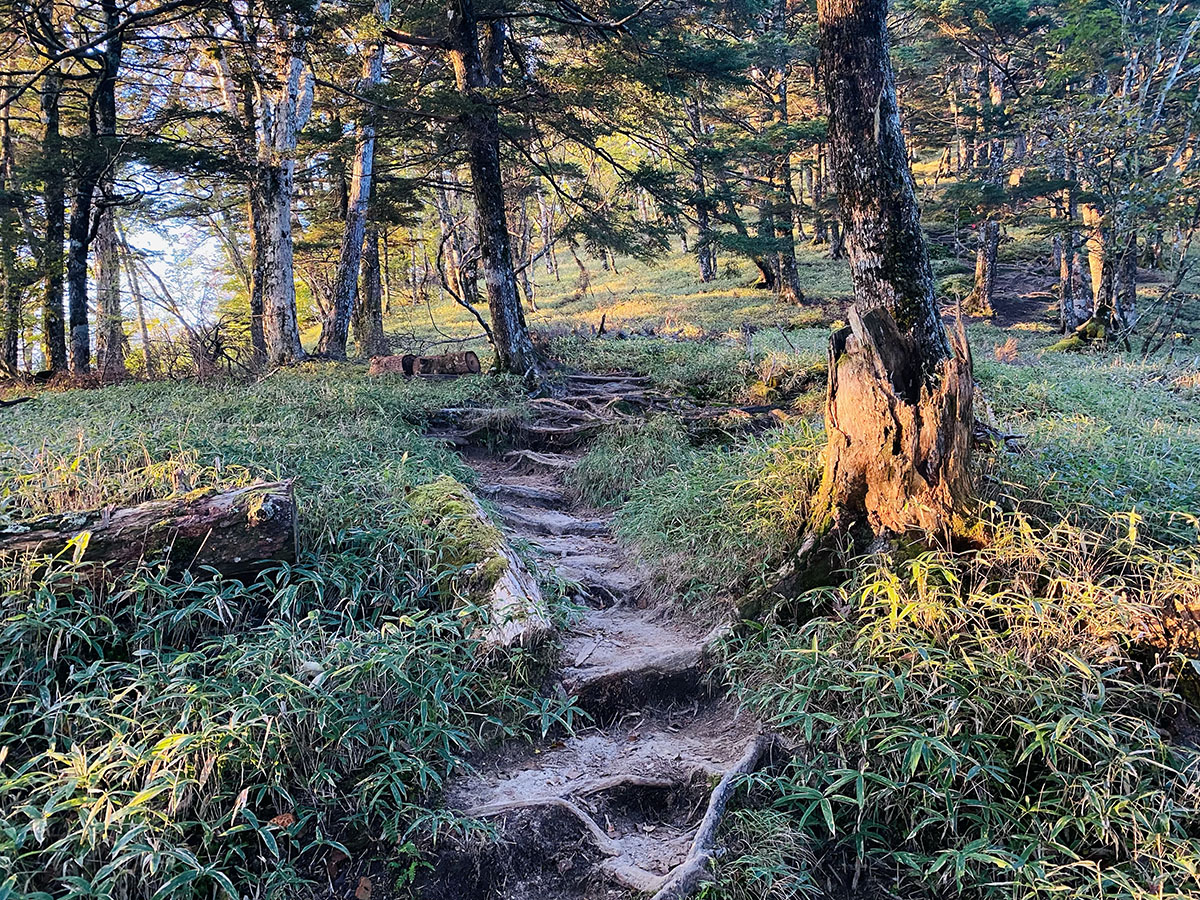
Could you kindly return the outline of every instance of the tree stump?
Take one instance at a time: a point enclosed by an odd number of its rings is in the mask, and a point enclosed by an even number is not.
[[[829,441],[823,485],[817,509],[827,518],[820,526],[840,528],[863,516],[876,533],[903,533],[916,529],[937,534],[953,528],[957,514],[971,493],[970,457],[972,448],[974,384],[969,350],[963,335],[958,335],[952,357],[939,362],[932,377],[923,377],[913,339],[901,333],[892,315],[881,307],[860,312],[851,308],[850,327],[837,332],[831,339],[826,414],[826,427]]]

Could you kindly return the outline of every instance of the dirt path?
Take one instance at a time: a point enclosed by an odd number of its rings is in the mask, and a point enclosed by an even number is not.
[[[769,742],[758,736],[758,726],[708,685],[709,648],[717,635],[643,603],[644,574],[612,535],[610,514],[575,506],[563,485],[563,475],[574,461],[571,455],[530,453],[505,456],[466,455],[479,476],[480,493],[493,503],[511,536],[530,543],[539,557],[580,588],[581,612],[563,634],[558,690],[574,697],[593,722],[570,737],[539,746],[509,745],[470,761],[472,768],[447,785],[448,806],[495,824],[502,839],[443,848],[423,885],[423,897],[462,900],[569,900],[650,896],[687,897],[706,870],[716,827],[733,782],[732,769],[753,770],[769,753]]]

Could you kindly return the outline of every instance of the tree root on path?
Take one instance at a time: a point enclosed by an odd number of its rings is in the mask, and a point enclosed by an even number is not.
[[[716,844],[718,830],[739,778],[754,772],[778,745],[778,739],[772,734],[759,734],[752,739],[738,761],[724,775],[712,792],[705,812],[692,838],[686,858],[663,876],[641,868],[631,859],[620,841],[609,837],[590,814],[572,801],[572,797],[587,796],[623,787],[667,789],[683,787],[677,779],[630,775],[606,776],[575,785],[559,793],[494,803],[467,810],[467,815],[477,818],[486,818],[520,810],[541,807],[559,807],[579,820],[601,854],[609,858],[599,865],[605,875],[624,887],[645,893],[653,893],[653,900],[688,900],[700,887],[718,850]]]

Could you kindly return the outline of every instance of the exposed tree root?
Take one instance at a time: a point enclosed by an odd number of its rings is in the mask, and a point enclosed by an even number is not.
[[[704,814],[694,833],[685,859],[664,876],[647,871],[633,861],[620,841],[609,837],[592,816],[570,798],[597,794],[623,787],[663,789],[687,787],[680,780],[632,775],[609,776],[574,785],[560,793],[490,804],[469,810],[467,814],[479,819],[537,807],[557,807],[565,810],[578,819],[600,853],[609,858],[599,866],[611,880],[625,887],[645,893],[654,892],[653,900],[687,900],[699,889],[717,852],[717,834],[738,779],[755,771],[778,745],[777,737],[761,733],[753,738],[738,761],[724,775],[711,794]]]
[[[716,837],[722,818],[731,798],[738,778],[750,774],[758,768],[762,759],[777,745],[777,739],[772,735],[763,734],[755,737],[735,766],[726,773],[711,795],[707,809],[697,831],[686,859],[667,876],[652,900],[686,900],[698,890],[716,853]]]

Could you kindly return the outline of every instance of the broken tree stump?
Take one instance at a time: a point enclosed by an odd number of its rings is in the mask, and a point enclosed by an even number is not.
[[[13,523],[0,530],[0,556],[59,555],[74,542],[79,561],[107,565],[110,570],[125,571],[141,563],[169,559],[171,568],[177,571],[210,567],[229,577],[253,575],[270,563],[296,559],[296,507],[291,480],[283,482],[261,482],[237,489],[196,491],[181,497],[146,502],[134,506],[57,514]]]

